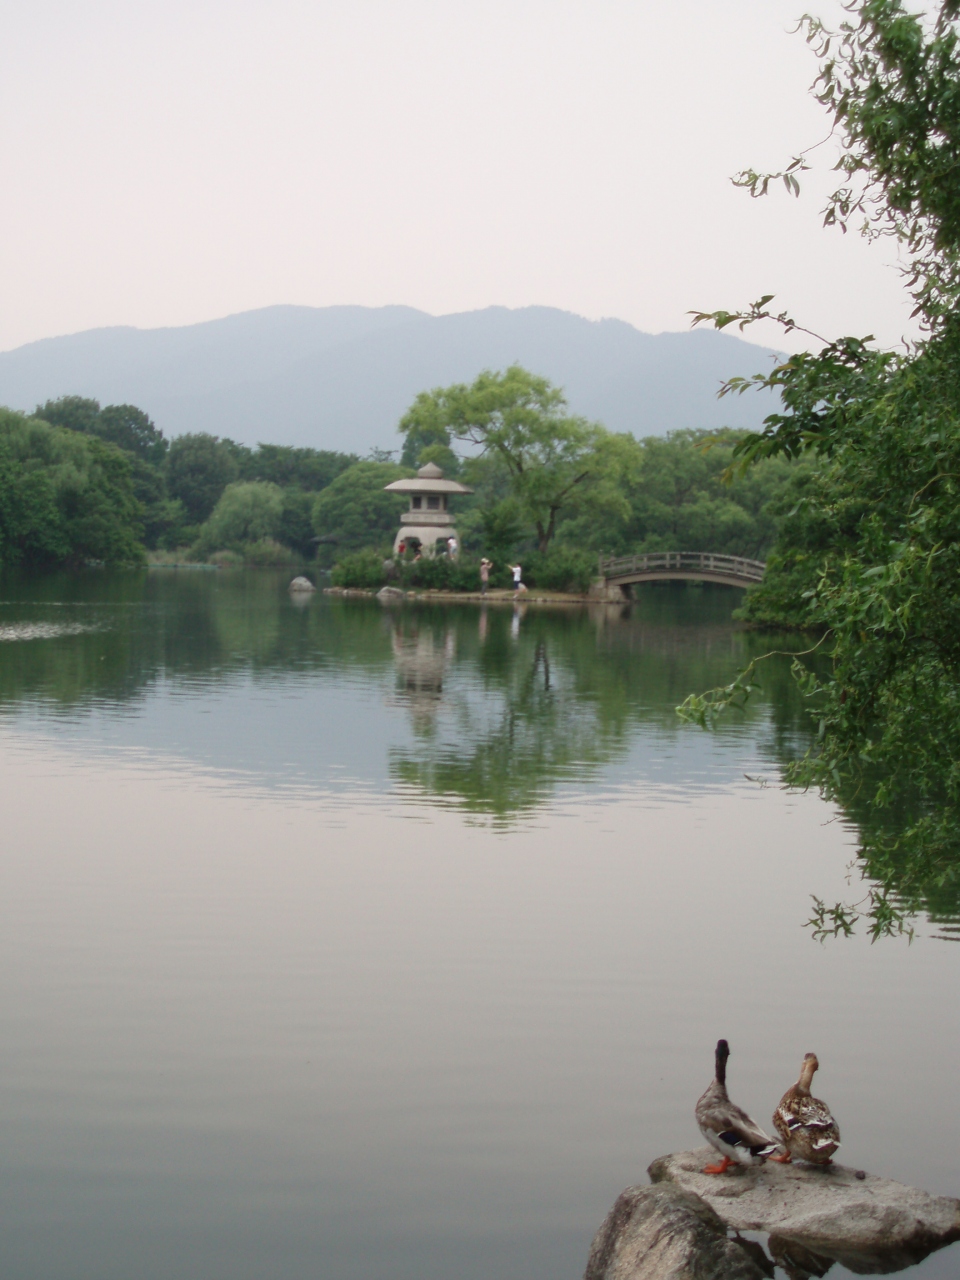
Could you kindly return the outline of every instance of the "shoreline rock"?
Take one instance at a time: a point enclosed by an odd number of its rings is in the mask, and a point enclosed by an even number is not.
[[[702,1198],[667,1182],[657,1185],[627,1188],[620,1196],[592,1241],[584,1280],[693,1280],[764,1280],[769,1273],[751,1257],[751,1243],[728,1239],[725,1223]]]
[[[672,1185],[699,1197],[734,1231],[768,1231],[774,1258],[799,1250],[863,1273],[893,1271],[918,1262],[930,1252],[960,1239],[960,1199],[932,1194],[894,1181],[836,1164],[824,1167],[800,1164],[742,1167],[721,1176],[703,1175],[702,1166],[714,1158],[711,1147],[660,1157],[647,1170],[654,1185]]]

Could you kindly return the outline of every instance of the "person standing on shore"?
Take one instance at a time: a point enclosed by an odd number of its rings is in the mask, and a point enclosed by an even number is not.
[[[519,563],[510,567],[513,577],[515,595],[521,592],[525,590],[522,580],[522,567]]]
[[[480,568],[481,595],[485,596],[487,592],[490,573],[492,566],[492,562],[486,558],[481,558]]]

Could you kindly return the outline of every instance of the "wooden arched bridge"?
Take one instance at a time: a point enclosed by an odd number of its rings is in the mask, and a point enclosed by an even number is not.
[[[741,557],[701,552],[654,552],[609,558],[600,557],[599,571],[604,589],[624,589],[635,583],[670,580],[694,580],[743,587],[760,582],[765,569],[764,562]]]

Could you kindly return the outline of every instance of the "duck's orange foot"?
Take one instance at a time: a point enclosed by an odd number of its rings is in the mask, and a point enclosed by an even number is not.
[[[704,1174],[716,1175],[724,1173],[727,1169],[731,1167],[735,1162],[728,1157],[724,1156],[720,1164],[704,1166],[702,1170]]]
[[[792,1163],[792,1155],[788,1152],[778,1155],[774,1154],[767,1157],[768,1160],[778,1163]]]

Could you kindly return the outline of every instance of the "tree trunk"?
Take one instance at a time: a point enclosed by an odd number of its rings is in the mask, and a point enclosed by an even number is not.
[[[550,519],[546,529],[543,528],[542,522],[537,521],[538,541],[538,549],[541,554],[546,554],[551,540],[554,535],[556,522],[557,508],[551,508],[550,513]]]

